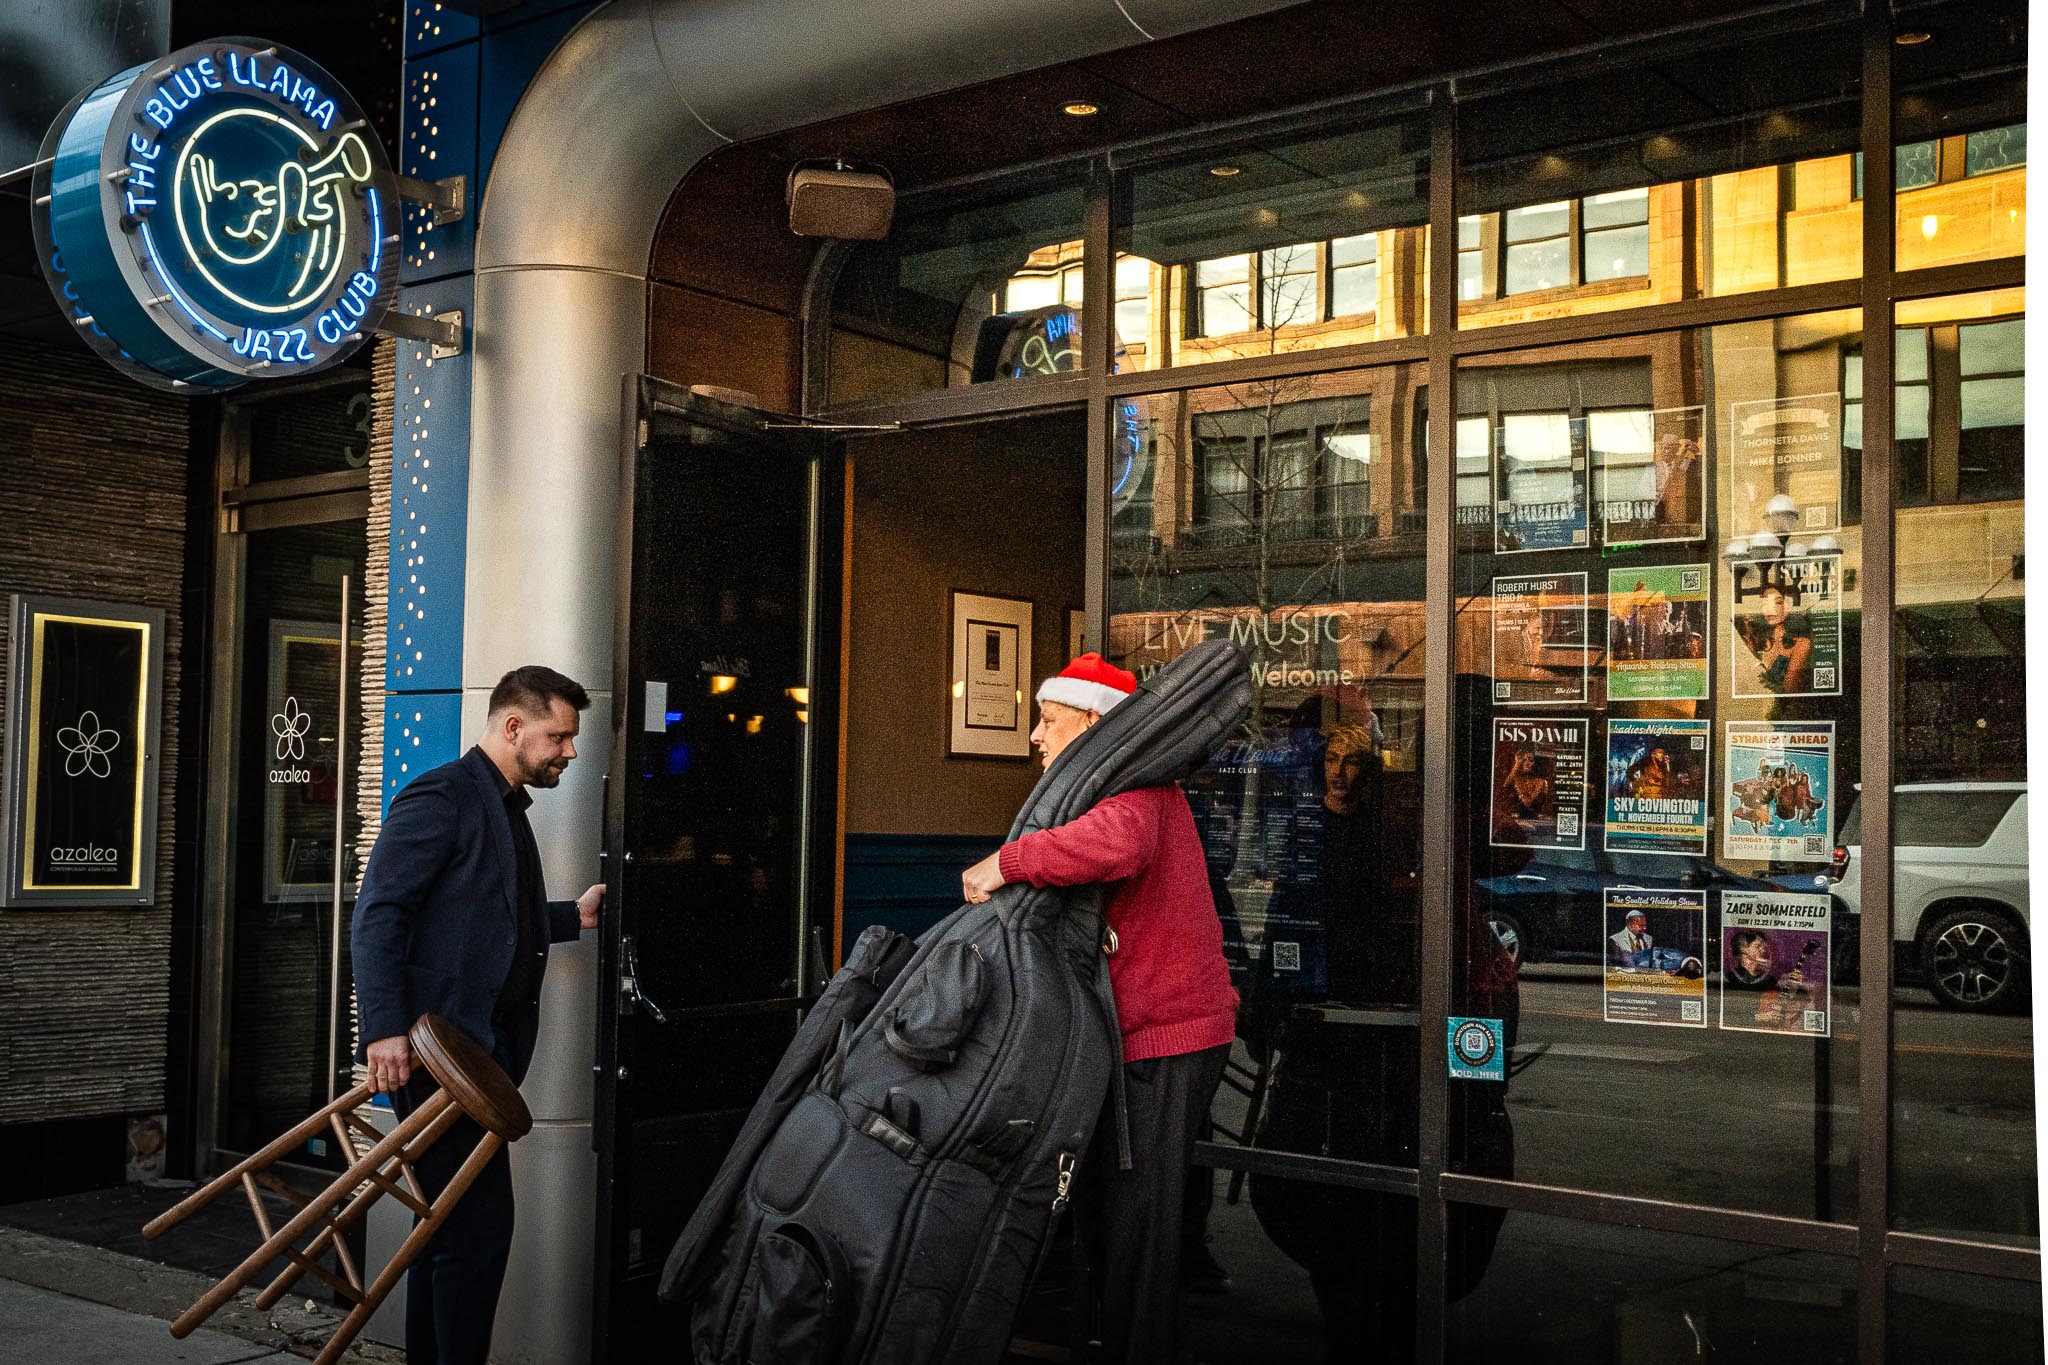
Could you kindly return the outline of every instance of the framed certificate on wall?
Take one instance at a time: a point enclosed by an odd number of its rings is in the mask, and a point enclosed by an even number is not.
[[[1026,600],[956,591],[952,592],[949,756],[1029,758],[1031,714],[1025,692],[1033,629],[1033,604]]]

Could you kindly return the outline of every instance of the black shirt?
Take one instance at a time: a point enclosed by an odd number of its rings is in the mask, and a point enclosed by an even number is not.
[[[512,787],[493,763],[492,770],[499,780],[512,838],[516,872],[515,896],[516,916],[516,938],[510,969],[496,999],[495,1015],[502,1016],[519,1007],[536,1003],[548,943],[544,887],[537,844],[525,813],[533,800],[524,786]]]

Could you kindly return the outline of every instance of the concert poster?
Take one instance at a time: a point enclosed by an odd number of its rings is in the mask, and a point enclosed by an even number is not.
[[[1557,416],[1533,430],[1540,434],[1523,438],[1515,452],[1508,449],[1509,426],[1503,424],[1496,433],[1495,484],[1497,554],[1587,547],[1589,540],[1589,499],[1584,420]]]
[[[1493,578],[1492,583],[1492,674],[1494,703],[1504,707],[1586,702],[1589,660],[1596,647],[1591,637],[1586,573],[1577,573]]]
[[[1830,555],[1731,565],[1731,645],[1729,650],[1732,694],[1739,698],[1841,695],[1842,610],[1841,605],[1842,556]]]
[[[1603,927],[1607,936],[1603,949],[1603,1018],[1609,1022],[1695,1028],[1707,1027],[1704,957],[1706,902],[1705,890],[1609,888],[1603,892]]]
[[[1723,1029],[1823,1037],[1831,1035],[1831,901],[1826,895],[1724,891],[1721,895],[1721,964],[1720,1025]]]
[[[1599,470],[1604,543],[1610,548],[1697,541],[1705,538],[1705,408],[1698,406],[1593,414],[1594,454]]]
[[[1587,720],[1580,718],[1527,719],[1495,718],[1493,736],[1491,845],[1498,847],[1584,850],[1585,840]]]
[[[1704,856],[1708,851],[1708,811],[1711,724],[1708,720],[1608,718],[1604,846],[1607,851],[1676,856]]]
[[[1709,567],[1705,563],[1609,569],[1608,578],[1607,621],[1608,700],[1613,701],[1705,700],[1710,693]]]
[[[1732,534],[1747,537],[1763,530],[1779,534],[1828,530],[1840,526],[1842,438],[1842,397],[1839,391],[1731,404],[1731,461]],[[1775,514],[1771,505],[1780,497],[1787,500]]]
[[[1725,728],[1725,750],[1721,781],[1725,807],[1722,841],[1722,857],[1824,865],[1832,860],[1836,818],[1834,785],[1834,724],[1830,721],[1799,722],[1729,722]]]

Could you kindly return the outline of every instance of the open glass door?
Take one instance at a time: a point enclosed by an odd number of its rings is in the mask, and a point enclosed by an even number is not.
[[[600,1169],[593,1344],[598,1360],[642,1360],[675,1333],[658,1325],[654,1289],[661,1264],[820,985],[833,917],[832,871],[844,480],[839,453],[825,437],[772,417],[644,379],[632,381],[620,504],[615,726],[607,807],[608,885],[594,1131]]]

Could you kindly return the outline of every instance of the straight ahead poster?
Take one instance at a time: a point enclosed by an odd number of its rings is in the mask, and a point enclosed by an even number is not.
[[[1721,977],[1720,1026],[1725,1029],[1826,1037],[1831,1035],[1831,900],[1825,895],[1723,891],[1721,898]]]
[[[1748,536],[1764,530],[1780,534],[1834,529],[1840,525],[1842,438],[1842,395],[1836,392],[1731,404],[1733,535]]]
[[[1492,657],[1493,698],[1497,705],[1511,706],[1586,702],[1588,665],[1594,646],[1590,633],[1586,572],[1493,578]]]
[[[1834,724],[1830,721],[1803,722],[1729,722],[1726,727],[1722,786],[1726,793],[1722,845],[1723,858],[1818,864],[1831,862],[1836,818],[1834,783]]]
[[[1682,564],[1608,570],[1608,696],[1610,701],[1703,700],[1709,696],[1709,582],[1706,564]]]
[[[1587,720],[1580,718],[1534,719],[1495,719],[1493,737],[1491,843],[1498,847],[1583,850],[1585,846]]]
[[[1706,893],[1702,890],[1609,889],[1603,893],[1605,941],[1603,980],[1604,1017],[1607,1021],[1682,1027],[1706,1028],[1704,951]]]
[[[1708,819],[1710,724],[1709,720],[1609,718],[1604,842],[1607,850],[1653,854],[1700,856],[1708,852]]]
[[[1731,692],[1737,698],[1754,698],[1839,695],[1842,690],[1841,555],[1826,555],[1731,566]]]

